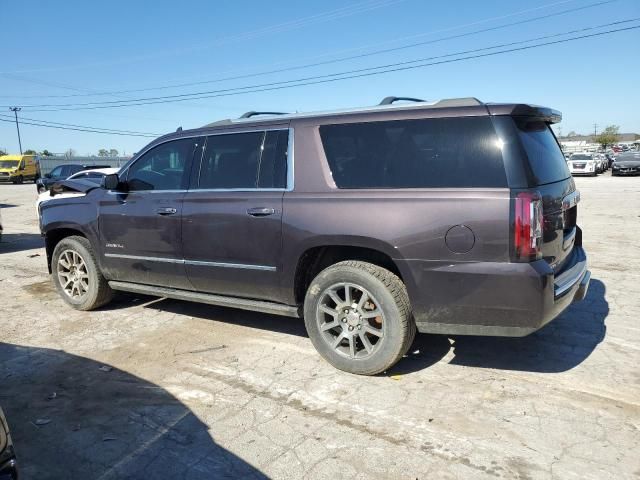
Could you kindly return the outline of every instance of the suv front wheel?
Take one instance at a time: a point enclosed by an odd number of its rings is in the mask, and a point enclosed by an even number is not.
[[[52,277],[56,289],[63,300],[77,310],[91,310],[99,307],[109,302],[114,293],[101,273],[90,243],[86,238],[79,236],[70,236],[61,240],[55,247],[52,258]]]
[[[396,363],[408,350],[415,336],[416,330],[406,289],[400,278],[388,270],[373,264],[361,261],[345,261],[330,266],[317,275],[308,288],[304,305],[305,324],[309,337],[321,356],[336,368],[355,374],[372,375],[385,371]]]

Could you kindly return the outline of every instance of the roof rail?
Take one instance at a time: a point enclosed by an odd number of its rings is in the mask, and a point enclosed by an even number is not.
[[[250,111],[243,114],[243,115],[238,118],[243,119],[245,119],[260,115],[284,115],[287,113],[285,112],[266,112],[254,111]]]
[[[480,106],[485,104],[478,99],[474,97],[464,97],[462,98],[457,98],[445,99],[437,101],[435,105],[441,107],[453,107],[476,106]]]
[[[380,105],[390,105],[397,101],[402,101],[421,102],[425,102],[426,100],[410,97],[402,97],[388,96],[383,99],[379,104]]]

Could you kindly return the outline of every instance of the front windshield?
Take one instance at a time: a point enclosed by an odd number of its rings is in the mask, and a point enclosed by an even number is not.
[[[1,160],[0,163],[0,168],[17,168],[20,161],[16,160]]]

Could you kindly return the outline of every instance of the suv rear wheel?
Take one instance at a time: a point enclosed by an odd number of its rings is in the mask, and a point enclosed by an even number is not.
[[[360,261],[344,261],[331,266],[319,273],[311,283],[306,295],[304,307],[305,325],[311,341],[322,357],[336,368],[355,374],[372,375],[385,371],[397,362],[407,351],[415,337],[416,329],[411,313],[410,304],[405,286],[395,274],[377,265]]]
[[[52,259],[52,274],[54,285],[63,300],[77,310],[91,310],[99,307],[109,302],[113,296],[113,292],[100,271],[89,241],[85,237],[71,236],[63,239],[55,247]]]

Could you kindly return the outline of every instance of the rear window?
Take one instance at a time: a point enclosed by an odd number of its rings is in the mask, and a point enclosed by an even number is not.
[[[507,183],[499,140],[488,117],[463,117],[459,118],[449,118],[325,125],[320,127],[320,133],[326,156],[337,188],[353,189],[360,188],[407,188],[506,187]]]
[[[592,155],[580,154],[575,154],[570,157],[571,160],[591,160],[593,159]]]
[[[545,122],[537,120],[516,119],[516,123],[521,141],[526,152],[528,158],[531,171],[534,177],[533,181],[538,185],[551,183],[563,180],[569,178],[571,175],[566,164],[566,160],[558,143],[553,133],[550,128]]]

